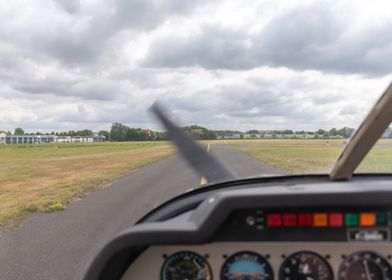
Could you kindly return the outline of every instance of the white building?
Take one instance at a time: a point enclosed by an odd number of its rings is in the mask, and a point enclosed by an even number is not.
[[[6,144],[6,133],[2,132],[0,132],[0,146],[2,144]]]
[[[104,135],[103,138],[99,136],[76,136],[57,136],[54,140],[54,142],[59,143],[65,143],[84,142],[100,142],[104,141],[104,137],[105,139]]]
[[[247,133],[243,135],[243,138],[246,139],[257,139],[255,138],[259,139],[263,137],[262,136],[261,134],[253,134]]]
[[[84,142],[102,142],[106,141],[105,136],[68,136],[46,135],[6,135],[4,133],[0,135],[0,144],[37,144],[60,143]],[[5,136],[1,136],[4,134]]]
[[[227,139],[240,139],[241,137],[241,135],[239,134],[227,134],[222,138]]]

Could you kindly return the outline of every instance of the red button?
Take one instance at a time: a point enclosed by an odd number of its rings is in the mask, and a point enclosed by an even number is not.
[[[267,223],[268,227],[278,227],[282,226],[282,222],[281,215],[279,214],[269,214],[267,217]]]
[[[290,227],[297,226],[297,216],[294,214],[284,214],[283,218],[284,226]]]
[[[343,226],[343,215],[340,213],[331,213],[329,216],[329,225],[333,227],[339,227]]]
[[[298,225],[301,226],[312,226],[313,224],[312,214],[299,214],[298,217]]]

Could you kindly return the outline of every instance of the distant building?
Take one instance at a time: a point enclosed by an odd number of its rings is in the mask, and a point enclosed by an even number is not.
[[[246,139],[254,139],[258,138],[256,139],[262,138],[262,135],[260,134],[255,134],[245,133],[247,134],[243,134],[243,138]]]
[[[241,135],[239,134],[227,134],[222,138],[227,139],[240,139],[241,137]]]
[[[0,146],[2,144],[6,144],[6,133],[2,132],[0,132]]]
[[[105,136],[68,136],[46,135],[5,135],[4,133],[0,135],[0,144],[40,144],[61,143],[84,142],[102,142],[106,141]],[[5,138],[5,141],[1,139]]]
[[[314,134],[306,134],[305,137],[307,139],[315,139],[316,137],[316,135]]]

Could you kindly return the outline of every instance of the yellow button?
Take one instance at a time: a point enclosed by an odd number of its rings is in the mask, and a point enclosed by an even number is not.
[[[367,227],[371,226],[375,226],[376,222],[376,215],[373,213],[361,213],[360,216],[360,226],[364,226]]]
[[[316,227],[326,227],[328,224],[328,215],[325,213],[315,213],[313,217],[313,225]]]

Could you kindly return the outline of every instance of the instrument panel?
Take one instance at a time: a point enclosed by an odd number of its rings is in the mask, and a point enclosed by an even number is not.
[[[240,209],[233,212],[223,224],[215,235],[214,241],[301,241],[314,242],[319,241],[360,242],[374,242],[391,241],[391,210],[379,207],[353,208],[342,207],[326,208],[319,207],[317,208],[304,208],[282,209],[277,208],[267,209]]]
[[[366,177],[348,182],[337,182],[331,183],[318,178],[306,182],[290,178],[278,184],[261,184],[257,181],[241,184],[241,188],[213,189],[177,198],[161,207],[137,224],[124,230],[103,248],[90,266],[85,279],[179,279],[183,280],[198,279],[282,279],[286,280],[295,279],[315,280],[320,279],[349,280],[353,279],[392,280],[391,271],[392,258],[391,233],[392,193],[389,179]]]
[[[122,279],[207,280],[293,280],[361,280],[387,280],[392,279],[392,270],[391,266],[392,254],[392,246],[388,243],[347,243],[323,242],[318,243],[286,242],[269,242],[261,243],[255,242],[227,243],[223,242],[196,246],[153,246],[149,248],[130,266]]]
[[[392,247],[390,231],[391,227],[391,212],[390,208],[374,207],[312,207],[310,208],[260,208],[238,209],[231,212],[223,222],[214,235],[210,244],[183,246],[154,246],[149,248],[131,266],[123,279],[136,279],[143,277],[147,279],[176,280],[292,280],[392,280]],[[147,271],[141,268],[148,267]]]

